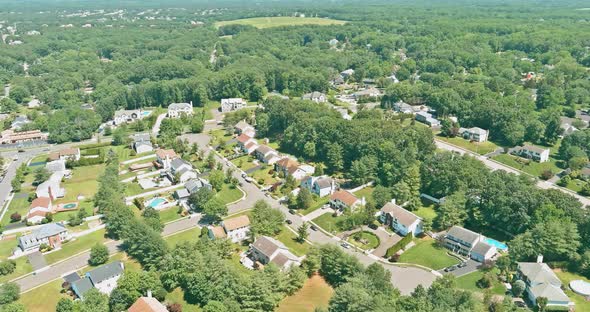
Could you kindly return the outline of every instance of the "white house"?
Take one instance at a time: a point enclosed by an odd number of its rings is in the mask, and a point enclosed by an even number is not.
[[[281,271],[287,270],[293,266],[299,266],[301,263],[301,259],[290,252],[286,246],[279,241],[271,237],[265,236],[260,236],[254,243],[250,245],[249,256],[252,260],[264,265],[271,263],[273,263],[278,266]]]
[[[365,200],[357,198],[356,196],[348,191],[344,190],[338,190],[331,195],[329,203],[332,208],[342,211],[349,209],[354,210],[359,207],[365,204]]]
[[[560,280],[546,263],[542,263],[542,256],[539,256],[538,262],[518,262],[517,276],[526,283],[526,294],[530,301],[535,305],[537,304],[537,298],[542,297],[547,298],[547,307],[549,308],[564,309],[564,311],[571,310],[573,308],[574,304],[564,292],[562,289],[562,284]]]
[[[312,101],[316,103],[326,103],[328,99],[327,100],[327,96],[323,93],[315,91],[310,93],[305,94],[302,96],[302,100],[308,100]]]
[[[486,242],[486,238],[482,235],[459,226],[453,226],[446,234],[444,238],[444,246],[456,253],[467,256],[479,262],[487,262],[493,258],[493,256],[497,254],[497,248],[494,246]]]
[[[550,149],[546,149],[531,145],[525,145],[523,146],[519,146],[514,148],[511,152],[524,158],[531,159],[541,163],[549,161]]]
[[[413,213],[399,206],[392,202],[389,202],[384,205],[381,210],[380,220],[384,224],[390,226],[393,230],[402,235],[405,236],[410,233],[415,237],[423,232],[422,226],[424,221],[419,217]]]
[[[191,179],[197,179],[197,173],[193,170],[192,164],[180,158],[176,158],[171,161],[170,165],[170,169],[167,173],[168,177],[173,183],[176,178],[178,183],[183,183]]]
[[[230,239],[234,243],[238,243],[248,238],[250,229],[250,219],[245,215],[240,216],[224,220],[221,225],[216,227],[210,226],[209,229],[208,234],[211,239],[220,238],[226,238]]]
[[[229,98],[225,99],[221,99],[221,112],[226,112],[235,111],[243,108],[247,106],[247,102],[244,99],[240,98]]]
[[[85,277],[72,283],[71,286],[74,292],[80,299],[84,300],[84,294],[94,287],[99,291],[104,294],[110,295],[113,289],[116,288],[118,279],[120,278],[124,270],[124,264],[120,261],[114,261],[114,262],[103,265],[86,273]]]
[[[323,176],[317,177],[309,176],[304,178],[301,183],[301,187],[309,189],[312,193],[317,195],[320,197],[324,197],[333,194],[336,190],[336,186],[335,181],[331,178],[327,176]]]
[[[417,112],[415,116],[416,121],[418,121],[427,125],[431,127],[438,127],[441,125],[439,120],[433,117],[433,115],[427,112],[426,112],[420,111],[422,112]]]
[[[346,79],[350,77],[354,74],[355,71],[352,69],[348,69],[343,71],[339,74],[341,75],[343,79]]]
[[[66,160],[76,161],[80,160],[81,156],[81,153],[79,148],[66,148],[56,152],[50,153],[48,158],[50,161],[59,160]]]
[[[263,163],[271,165],[275,163],[280,160],[278,152],[270,147],[266,145],[260,145],[254,152],[257,159],[263,162]]]
[[[488,131],[480,128],[478,127],[474,127],[470,128],[459,128],[459,135],[460,135],[465,139],[471,141],[480,142],[484,142],[488,140]]]
[[[313,175],[316,169],[312,166],[304,164],[300,164],[297,160],[289,158],[290,157],[285,157],[275,163],[275,171],[280,172],[286,177],[290,176],[297,180],[301,180],[308,176]]]
[[[179,118],[183,115],[189,116],[193,115],[193,110],[192,101],[189,103],[173,103],[168,106],[168,117],[171,118]]]
[[[245,134],[252,138],[255,137],[256,132],[254,127],[247,123],[247,122],[243,120],[239,122],[233,127],[235,128],[235,132],[238,136],[242,134]]]
[[[22,236],[18,238],[18,245],[20,249],[24,252],[38,250],[42,244],[46,244],[52,248],[57,249],[61,247],[62,242],[70,238],[67,230],[65,226],[59,223],[50,223],[44,225],[28,234]]]
[[[183,188],[176,191],[173,196],[180,201],[186,201],[190,195],[198,191],[199,189],[204,188],[211,190],[212,188],[211,184],[206,180],[202,178],[197,178],[195,179],[191,179],[186,182]]]
[[[137,121],[143,117],[141,110],[137,109],[135,110],[121,110],[115,111],[113,119],[113,124],[116,126],[126,123]]]
[[[31,203],[30,208],[28,212],[26,217],[27,221],[36,224],[41,223],[48,213],[51,213],[53,210],[52,201],[50,197],[36,197]]]
[[[44,197],[51,198],[52,200],[57,198],[61,198],[65,196],[65,189],[61,187],[61,182],[62,178],[66,175],[67,171],[59,171],[53,173],[48,180],[38,185],[36,189],[36,195],[39,199],[39,197]]]
[[[151,142],[151,138],[149,133],[144,133],[142,134],[137,134],[132,137],[133,143],[132,142],[132,147],[138,155],[139,154],[145,153],[153,151],[153,146]]]
[[[357,100],[364,98],[374,98],[382,96],[382,92],[376,88],[372,87],[366,89],[358,91],[353,94],[353,97]]]
[[[247,134],[245,133],[241,133],[237,138],[237,144],[244,153],[249,154],[253,153],[259,146],[257,141]]]
[[[156,162],[158,167],[160,167],[165,170],[169,169],[171,164],[172,160],[177,158],[178,157],[174,150],[170,149],[158,149],[156,152]]]

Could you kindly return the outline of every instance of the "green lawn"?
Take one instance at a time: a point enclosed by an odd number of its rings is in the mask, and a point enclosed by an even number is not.
[[[446,254],[447,250],[441,246],[437,246],[436,240],[430,239],[420,239],[415,241],[416,245],[412,247],[401,255],[399,262],[419,264],[435,270],[439,270],[452,265],[459,263],[459,260]]]
[[[374,249],[378,247],[380,242],[379,238],[374,234],[370,232],[364,231],[362,231],[359,240],[356,240],[356,236],[355,235],[356,233],[348,237],[348,242],[349,242],[358,247],[364,249],[369,250]]]
[[[578,179],[573,179],[568,183],[569,184],[565,187],[571,190],[576,192],[580,192],[585,184],[586,184],[586,182]]]
[[[179,207],[176,206],[168,208],[159,211],[161,223],[165,223],[178,219],[182,217],[178,212],[179,211]]]
[[[437,217],[437,213],[433,205],[426,207],[422,207],[415,211],[413,213],[425,220],[429,220],[432,221]]]
[[[313,312],[317,308],[327,308],[330,300],[334,291],[330,285],[319,275],[314,275],[306,281],[302,288],[292,295],[282,300],[275,312]]]
[[[105,231],[106,230],[102,229],[95,232],[80,237],[73,241],[68,242],[63,244],[61,249],[57,251],[45,255],[46,263],[51,264],[79,253],[86,250],[90,249],[94,244],[98,243],[102,243],[106,241],[105,236]]]
[[[222,190],[215,195],[225,204],[233,203],[234,202],[242,198],[243,194],[241,190],[228,184],[224,184]]]
[[[145,190],[138,184],[140,183],[132,182],[131,182],[123,184],[126,186],[125,190],[125,194],[126,196],[130,196],[137,195],[142,193],[147,192],[154,189],[155,188],[149,189],[145,189]]]
[[[29,210],[30,206],[30,204],[27,197],[23,198],[14,198],[11,202],[6,213],[0,222],[0,223],[3,227],[11,222],[10,217],[13,213],[17,212],[18,213],[24,218],[27,214]]]
[[[88,199],[92,197],[96,193],[98,186],[97,178],[103,173],[105,166],[104,164],[98,165],[77,167],[72,170],[72,179],[67,179],[62,183],[62,187],[65,188],[65,196],[55,201],[55,204],[74,202],[77,201],[77,197],[81,195]]]
[[[314,202],[310,207],[310,208],[298,211],[303,215],[306,215],[320,208],[329,202],[329,196],[325,196],[325,197],[314,200]]]
[[[576,311],[590,311],[590,301],[585,300],[583,297],[575,293],[569,289],[569,283],[573,280],[583,280],[590,283],[590,279],[584,277],[574,273],[558,270],[554,271],[558,277],[564,285],[566,295],[575,303]]]
[[[297,235],[288,229],[287,226],[283,226],[281,233],[275,238],[280,241],[294,253],[295,255],[300,256],[307,254],[311,245],[306,242],[302,244],[296,241],[295,239]]]
[[[484,289],[478,287],[476,282],[484,276],[484,272],[479,270],[462,276],[456,279],[457,286],[458,288],[474,292],[484,292]],[[506,290],[503,284],[497,280],[496,280],[490,289],[493,294],[500,295],[504,295]]]
[[[249,25],[260,29],[265,28],[287,26],[316,25],[342,25],[346,23],[345,21],[331,19],[325,18],[315,18],[307,17],[309,18],[297,17],[258,17],[256,18],[250,18],[226,21],[215,22],[215,26],[218,27],[233,24]]]
[[[194,241],[198,239],[201,231],[201,229],[197,227],[195,228],[178,233],[172,235],[165,238],[165,240],[171,248],[175,246],[179,243],[185,241]]]
[[[0,260],[3,260],[7,258],[12,255],[12,252],[16,247],[18,245],[17,236],[8,236],[10,237],[5,237],[1,240],[0,241]]]
[[[174,303],[178,303],[181,304],[183,312],[198,312],[202,311],[198,305],[190,304],[184,299],[184,293],[182,289],[180,288],[176,288],[171,292],[167,294],[166,299],[165,297],[166,302]]]
[[[255,167],[256,165],[252,162],[253,158],[250,156],[245,155],[234,159],[230,161],[237,167],[245,171]]]
[[[341,231],[337,224],[338,220],[339,220],[343,217],[342,216],[338,217],[333,217],[331,213],[326,213],[312,220],[313,222],[326,231],[332,233],[337,233]]]
[[[549,170],[556,174],[562,170],[556,166],[556,159],[550,158],[548,162],[543,163],[539,163],[534,161],[527,161],[526,159],[511,155],[506,154],[502,154],[493,157],[492,159],[507,165],[525,172],[533,176],[539,177],[543,171]]]
[[[372,194],[374,190],[374,187],[370,186],[368,186],[354,193],[354,195],[360,199],[364,197],[365,197],[365,199],[371,198]]]
[[[37,163],[46,162],[48,158],[48,155],[46,154],[42,154],[35,157],[31,160],[31,163]]]
[[[29,273],[33,271],[33,269],[29,262],[28,263],[28,259],[25,255],[24,257],[20,257],[16,259],[15,260],[16,264],[16,268],[14,272],[8,275],[2,276],[0,278],[0,283],[3,283],[9,281],[18,277]]]
[[[278,181],[278,179],[274,178],[269,172],[273,169],[269,166],[266,166],[266,168],[262,168],[251,173],[250,174],[251,177],[258,183],[259,180],[264,180],[264,185],[271,185]]]
[[[63,280],[60,278],[49,283],[21,295],[21,297],[18,302],[22,303],[26,308],[27,312],[43,312],[47,311],[54,310],[58,302],[61,298],[65,298],[68,296],[61,293]]]
[[[479,143],[480,142],[471,142],[460,137],[450,138],[439,136],[437,136],[437,139],[450,143],[450,144],[458,146],[468,150],[482,155],[495,151],[499,146],[492,142],[488,141]]]

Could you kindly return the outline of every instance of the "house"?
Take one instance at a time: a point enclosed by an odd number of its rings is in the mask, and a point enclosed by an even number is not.
[[[336,185],[333,179],[327,176],[323,176],[317,177],[309,176],[304,178],[301,183],[301,187],[309,189],[312,193],[317,195],[320,197],[324,197],[333,194],[336,190]]]
[[[351,193],[345,190],[338,190],[331,195],[329,203],[332,208],[342,211],[349,209],[354,210],[358,207],[364,205],[364,198],[360,199]]]
[[[233,127],[235,128],[235,132],[238,136],[244,134],[245,134],[250,137],[255,137],[256,132],[254,127],[249,124],[243,120],[239,122]]]
[[[411,105],[402,101],[399,101],[393,104],[393,110],[396,112],[406,114],[412,114],[414,115],[420,112],[425,112],[429,109],[425,106],[421,105]]]
[[[117,286],[117,282],[123,273],[124,269],[124,264],[120,261],[114,261],[114,262],[103,265],[86,273],[84,278],[74,282],[71,285],[73,291],[82,301],[85,293],[91,289],[95,288],[102,293],[109,295],[112,291]]]
[[[330,46],[335,46],[340,42],[335,38],[332,39],[328,41],[330,42],[328,42]]]
[[[221,99],[221,112],[229,112],[238,110],[243,108],[247,106],[247,102],[244,99],[240,98],[229,98],[225,99]]]
[[[30,141],[44,141],[48,139],[48,133],[43,133],[39,130],[35,130],[19,132],[15,132],[14,130],[9,129],[1,132],[0,137],[0,144],[12,144]]]
[[[31,122],[26,115],[20,115],[16,117],[15,118],[11,124],[11,129],[15,130],[19,130],[25,125]]]
[[[178,157],[174,150],[170,149],[158,149],[156,152],[156,166],[162,168],[166,170],[170,168],[172,160],[178,158]]]
[[[187,161],[180,158],[176,158],[171,161],[170,169],[167,173],[169,178],[173,183],[176,178],[178,183],[183,183],[191,179],[197,179],[197,174],[194,170],[191,163]]]
[[[374,98],[382,96],[382,92],[379,90],[373,87],[372,87],[354,93],[353,96],[356,100],[358,100],[366,98]]]
[[[272,165],[273,164],[280,160],[278,152],[270,147],[266,145],[260,145],[254,152],[256,158],[266,164]]]
[[[42,104],[41,101],[35,98],[32,99],[32,100],[27,103],[27,107],[30,108],[30,109],[39,107]]]
[[[151,296],[151,292],[148,291],[148,297],[141,297],[136,300],[134,304],[129,307],[128,312],[168,312],[168,309],[161,303],[156,299]]]
[[[571,134],[574,132],[580,130],[574,126],[573,127],[573,123],[577,121],[579,124],[584,123],[584,121],[578,120],[580,119],[565,117],[560,117],[560,127],[562,130],[562,136],[566,136]]]
[[[260,236],[254,243],[250,245],[249,254],[250,258],[262,265],[266,265],[273,262],[282,271],[287,270],[292,266],[299,266],[301,263],[301,259],[290,252],[286,246],[279,241],[271,237],[265,236]]]
[[[44,225],[37,229],[32,231],[32,233],[18,237],[18,247],[24,252],[36,250],[43,244],[47,245],[54,249],[59,249],[62,243],[68,239],[69,239],[69,235],[65,226],[60,223],[50,223]]]
[[[66,167],[66,161],[64,160],[59,159],[57,160],[51,161],[46,163],[45,166],[46,169],[51,173],[60,172],[64,172],[67,170]]]
[[[352,69],[349,69],[342,71],[340,74],[343,79],[347,79],[353,75],[355,71]]]
[[[193,108],[192,101],[189,103],[173,103],[168,106],[168,112],[167,114],[169,118],[179,118],[183,115],[189,116],[193,115]]]
[[[314,174],[315,170],[313,166],[302,164],[300,164],[295,160],[288,157],[285,157],[275,163],[275,171],[283,173],[284,177],[290,176],[297,180],[300,180],[306,177]]]
[[[444,245],[455,253],[470,257],[474,260],[481,262],[489,262],[497,253],[497,248],[494,246],[486,242],[486,238],[482,235],[459,226],[453,226],[446,234],[443,241]]]
[[[143,116],[141,110],[137,109],[135,110],[121,110],[115,111],[113,121],[113,125],[117,126],[122,124],[136,121],[142,118]]]
[[[198,191],[199,189],[204,188],[211,190],[212,188],[211,184],[206,180],[202,178],[198,178],[194,179],[191,179],[187,181],[182,189],[175,191],[174,196],[177,200],[182,201],[186,201],[190,195]]]
[[[149,133],[143,133],[141,134],[137,134],[132,136],[132,138],[133,142],[132,142],[131,146],[136,153],[139,154],[145,153],[153,151],[153,146],[151,142],[151,137]]]
[[[226,238],[230,239],[234,243],[238,243],[248,238],[249,233],[250,229],[250,219],[245,215],[240,216],[224,220],[221,224],[221,226],[210,226],[208,234],[211,239],[220,238]]]
[[[430,113],[422,111],[416,113],[415,117],[416,121],[418,121],[427,125],[431,127],[439,127],[440,125],[440,121],[433,117],[434,116]]]
[[[549,161],[550,149],[546,149],[531,145],[526,145],[522,146],[518,146],[511,150],[511,153],[515,154],[521,157],[534,160],[541,163]]]
[[[312,101],[316,103],[326,103],[327,101],[327,96],[323,93],[315,91],[310,93],[305,94],[302,96],[302,100],[308,100]]]
[[[57,171],[52,174],[48,180],[38,185],[36,191],[36,197],[47,197],[52,199],[61,198],[65,196],[65,189],[61,187],[61,179],[68,173],[65,171]]]
[[[465,139],[471,141],[479,142],[483,142],[487,141],[488,137],[488,131],[480,128],[478,127],[473,127],[471,128],[459,128],[459,129],[458,133]]]
[[[344,84],[346,84],[345,83],[344,79],[341,76],[337,75],[339,76],[335,77],[331,80],[330,81],[330,85],[335,86],[340,86]]]
[[[574,304],[564,292],[562,289],[562,284],[560,280],[546,263],[542,263],[542,256],[539,256],[538,262],[519,262],[517,268],[517,274],[518,278],[524,281],[526,285],[526,289],[525,293],[534,306],[537,304],[537,298],[542,297],[547,298],[547,308],[551,309],[553,308],[558,309],[560,308],[566,311],[573,308]]]
[[[41,223],[48,213],[51,213],[53,210],[52,201],[50,197],[37,197],[31,202],[29,210],[26,217],[26,221],[36,224]]]
[[[237,144],[244,153],[249,154],[253,153],[259,146],[257,141],[252,138],[252,137],[245,133],[241,133],[237,138]]]
[[[381,209],[380,221],[384,224],[389,226],[396,232],[404,236],[408,235],[410,233],[415,237],[422,233],[423,220],[419,217],[413,213],[397,205],[393,202],[389,202],[384,205]]]
[[[80,149],[78,148],[66,148],[56,152],[50,153],[48,157],[49,161],[60,160],[72,161],[76,161],[80,160],[81,156]]]

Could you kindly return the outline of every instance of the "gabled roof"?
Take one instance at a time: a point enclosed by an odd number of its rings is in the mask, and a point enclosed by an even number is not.
[[[245,227],[250,225],[250,221],[247,215],[243,215],[241,216],[240,216],[224,220],[223,222],[223,226],[227,232],[234,230]]]
[[[309,93],[303,95],[302,98],[304,100],[309,100],[318,99],[322,97],[326,97],[327,96],[323,93],[316,91]]]
[[[447,232],[447,236],[451,236],[466,242],[473,244],[479,239],[481,235],[472,231],[471,231],[459,226],[454,226]]]
[[[210,226],[209,229],[215,238],[226,238],[227,236],[223,227],[219,226]]]
[[[179,158],[176,158],[172,160],[171,165],[172,169],[175,170],[179,169],[181,167],[185,166],[185,165],[191,168],[192,168],[192,164],[183,159]]]
[[[189,103],[173,103],[168,106],[168,110],[179,110],[192,109],[192,105]]]
[[[32,201],[30,207],[33,208],[38,207],[49,208],[51,201],[49,197],[38,197]]]
[[[192,193],[200,189],[201,188],[206,186],[210,184],[209,183],[208,181],[201,178],[196,178],[198,179],[192,179],[186,182],[185,184],[185,188],[191,193]]]
[[[482,241],[480,241],[473,247],[472,252],[480,255],[484,255],[488,253],[491,250],[495,248],[495,247],[488,244]]]
[[[332,187],[333,180],[329,177],[319,177],[315,182],[318,186],[321,189],[328,188]]]
[[[137,143],[142,141],[151,142],[151,137],[149,133],[140,133],[142,134],[137,134],[132,136],[133,141]]]
[[[536,298],[543,297],[547,298],[549,302],[570,302],[569,297],[564,293],[562,289],[553,285],[546,283],[531,287],[530,290]]]
[[[235,126],[235,128],[242,130],[246,129],[247,128],[252,127],[252,126],[243,120],[239,121]]]
[[[19,246],[25,249],[37,245],[39,240],[57,235],[68,230],[61,224],[54,223],[50,223],[42,226],[31,233],[27,235],[24,235],[18,238],[19,242]],[[28,217],[35,215],[35,213],[31,213]]]
[[[128,312],[168,312],[168,309],[161,303],[156,299],[152,297],[140,297],[128,310]]]
[[[80,280],[82,278],[75,272],[73,272],[64,276],[63,277],[64,281],[69,283],[71,284],[76,281]]]
[[[536,283],[548,283],[560,287],[562,283],[559,279],[551,269],[546,263],[526,262],[519,262],[518,267],[519,271],[528,278],[531,282]]]
[[[240,134],[237,138],[237,141],[243,144],[244,144],[253,138],[251,138],[251,137],[244,133]]]
[[[258,152],[264,155],[268,154],[268,153],[272,152],[276,153],[276,151],[270,147],[266,145],[261,145],[255,150]]]
[[[299,165],[299,163],[295,160],[288,157],[285,157],[275,163],[278,165],[278,166],[289,169],[293,167],[296,169]]]
[[[522,150],[525,150],[538,153],[540,154],[544,152],[549,150],[550,149],[546,149],[532,145],[525,145],[521,147],[516,147]]]
[[[75,292],[79,297],[82,297],[85,293],[94,288],[94,287],[92,283],[88,277],[83,278],[73,282],[71,285]]]
[[[344,190],[339,190],[332,194],[330,199],[333,200],[338,200],[350,207],[354,205],[359,199],[356,196],[349,192]]]
[[[282,243],[275,239],[267,236],[261,236],[251,245],[261,253],[269,258],[271,258],[274,253],[279,249],[287,249]]]
[[[165,159],[167,157],[171,159],[177,158],[178,157],[174,150],[170,149],[159,149],[156,151],[156,155],[161,159]]]
[[[122,262],[118,261],[114,261],[114,262],[103,265],[97,268],[86,273],[86,274],[91,280],[94,285],[95,285],[115,276],[121,275],[123,271],[123,266]]]
[[[421,218],[409,211],[393,203],[389,202],[384,205],[382,209],[381,209],[383,213],[387,213],[391,214],[394,218],[398,220],[399,223],[407,227],[411,226],[413,224],[418,220],[421,220]]]

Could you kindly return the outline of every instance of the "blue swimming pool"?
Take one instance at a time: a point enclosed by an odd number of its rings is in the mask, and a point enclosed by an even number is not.
[[[150,207],[155,208],[162,204],[166,203],[167,201],[163,198],[158,197],[158,198],[153,199],[149,204]]]
[[[498,249],[502,251],[506,251],[508,250],[508,246],[505,244],[496,240],[489,238],[485,238],[486,239],[484,241],[488,244],[492,246],[494,246]]]
[[[142,111],[142,113],[140,113],[144,116],[142,117],[146,117],[150,115],[151,113],[151,111]]]

